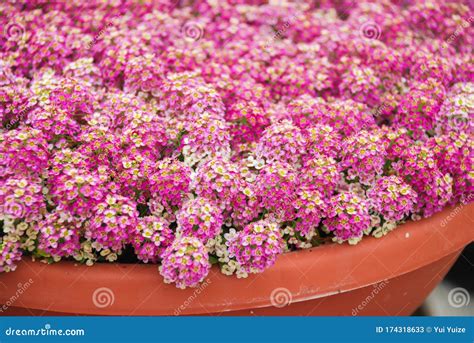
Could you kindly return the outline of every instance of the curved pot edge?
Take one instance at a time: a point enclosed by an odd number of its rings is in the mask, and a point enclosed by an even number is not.
[[[410,222],[401,226],[382,239],[366,238],[358,246],[336,245],[324,246],[282,255],[274,266],[264,273],[243,280],[225,276],[214,268],[210,278],[214,281],[208,287],[208,291],[202,293],[199,299],[210,304],[209,309],[219,308],[218,312],[246,309],[250,303],[252,308],[271,306],[270,293],[277,287],[282,287],[291,292],[295,303],[358,289],[410,272],[461,249],[474,239],[474,233],[465,220],[474,218],[474,203],[462,207],[445,225],[439,225],[454,212],[452,208],[448,208],[432,217],[418,222]],[[16,290],[17,281],[32,274],[30,269],[48,268],[48,278],[40,278],[41,287],[46,283],[53,286],[58,282],[64,281],[65,269],[70,278],[77,277],[78,273],[90,273],[94,279],[91,283],[86,281],[78,286],[88,288],[104,285],[112,285],[118,281],[116,266],[104,264],[92,267],[80,266],[71,269],[73,262],[48,265],[42,265],[38,262],[24,261],[30,268],[21,268],[16,272],[0,277],[0,283],[7,285],[9,289]],[[160,314],[169,314],[193,294],[193,289],[180,290],[171,285],[164,285],[150,299],[151,306],[160,304]],[[326,265],[334,259],[349,262],[355,258],[362,259],[363,267],[370,269],[365,277],[338,284],[325,283],[323,287],[312,287],[330,274],[334,280],[343,279],[346,271],[357,266],[350,263],[347,267],[339,265],[330,268]],[[148,282],[162,282],[161,276],[157,275],[156,266],[144,265],[119,266],[123,269],[135,269],[134,280],[122,280],[121,289],[139,289]],[[430,241],[429,255],[424,259],[417,255],[413,257],[416,261],[411,261],[397,270],[394,256],[402,252],[404,245],[408,245],[406,250],[411,251],[430,231],[434,231],[425,242]],[[76,300],[76,306],[84,310],[76,312],[64,298],[53,310],[60,312],[73,312],[93,314],[105,314],[104,310],[90,307]],[[394,272],[387,277],[387,273],[376,273],[377,269],[365,260],[373,253],[377,259],[389,257],[386,263],[393,267]],[[300,264],[302,269],[318,274],[306,289],[302,289],[299,281],[294,282],[299,273],[295,270]],[[47,308],[42,298],[37,299],[28,293],[22,296],[29,307],[43,310]],[[181,313],[186,314],[202,314],[202,308],[192,303]],[[126,306],[124,302],[109,310],[111,314],[120,314]],[[448,243],[444,238],[448,230],[458,230],[459,235],[449,235],[455,238]],[[67,298],[72,294],[56,288],[57,292]],[[3,297],[0,293],[0,300],[8,299],[8,294]],[[271,282],[264,282],[263,277],[270,278]],[[140,299],[143,291],[133,298]],[[312,263],[316,257],[321,263]],[[371,267],[375,272],[370,272]],[[249,283],[252,288],[248,289]]]

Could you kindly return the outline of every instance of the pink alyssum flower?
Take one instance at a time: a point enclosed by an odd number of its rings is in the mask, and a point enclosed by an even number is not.
[[[210,270],[210,265],[208,253],[204,245],[198,238],[192,237],[177,237],[172,244],[166,250],[163,255],[162,263],[159,269],[166,283],[175,283],[177,288],[195,287],[206,278]]]
[[[20,242],[17,241],[15,242],[3,239],[4,240],[0,239],[0,272],[7,272],[14,271],[17,267],[16,263],[20,261],[22,256],[22,251],[20,248]]]
[[[178,211],[177,216],[178,234],[195,237],[199,239],[204,243],[220,234],[223,221],[222,210],[211,200],[204,198],[195,198],[184,203],[182,208]]]
[[[371,222],[369,212],[369,205],[366,199],[364,199],[351,192],[344,192],[331,198],[327,215],[327,217],[323,222],[328,231],[333,232],[336,238],[340,240],[345,241],[352,239],[360,239],[362,236],[364,231],[370,227]]]
[[[136,228],[138,215],[134,202],[127,198],[119,195],[110,194],[92,210],[92,214],[91,218],[86,224],[85,233],[85,237],[92,240],[96,245],[97,250],[104,250],[109,252],[120,253],[126,243],[130,242],[130,237]]]
[[[155,263],[163,256],[165,249],[169,247],[173,241],[174,235],[170,227],[170,223],[164,218],[153,216],[148,216],[146,217],[138,218],[135,231],[131,236],[131,240],[138,258],[140,260],[146,263],[150,262]]]
[[[374,210],[383,216],[387,221],[399,221],[406,217],[413,212],[414,205],[416,202],[417,195],[412,188],[397,176],[390,176],[386,177],[383,177],[377,180],[373,188],[370,189],[367,194],[373,205]]]
[[[235,257],[245,271],[249,273],[260,273],[274,264],[276,259],[277,255],[281,253],[283,248],[283,243],[277,222],[262,220],[248,225],[241,231],[237,235],[234,239],[228,242],[230,257]]]

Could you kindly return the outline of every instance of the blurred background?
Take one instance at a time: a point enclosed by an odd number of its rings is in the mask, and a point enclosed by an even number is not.
[[[415,315],[432,316],[474,316],[474,243],[470,243],[465,249],[445,278],[433,291],[422,306],[416,311]]]

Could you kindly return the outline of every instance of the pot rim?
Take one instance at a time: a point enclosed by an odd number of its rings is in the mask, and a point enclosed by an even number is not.
[[[411,221],[401,225],[381,239],[366,237],[356,246],[332,244],[287,253],[279,256],[275,265],[260,274],[252,275],[244,279],[223,275],[215,265],[203,284],[199,287],[182,290],[164,283],[156,265],[134,264],[100,263],[90,267],[72,262],[62,262],[49,265],[24,259],[15,272],[0,275],[0,303],[4,303],[17,291],[18,285],[32,278],[33,282],[13,306],[67,313],[130,315],[162,315],[219,313],[254,308],[285,305],[334,295],[373,285],[382,285],[393,278],[416,270],[460,250],[474,239],[474,203],[447,208],[431,217],[415,222]],[[112,304],[100,304],[100,290],[105,291],[102,295],[113,299]]]

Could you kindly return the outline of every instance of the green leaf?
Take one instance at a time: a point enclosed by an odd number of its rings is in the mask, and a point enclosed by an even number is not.
[[[212,255],[210,255],[209,258],[210,263],[213,265],[217,264],[219,263],[218,258]]]

